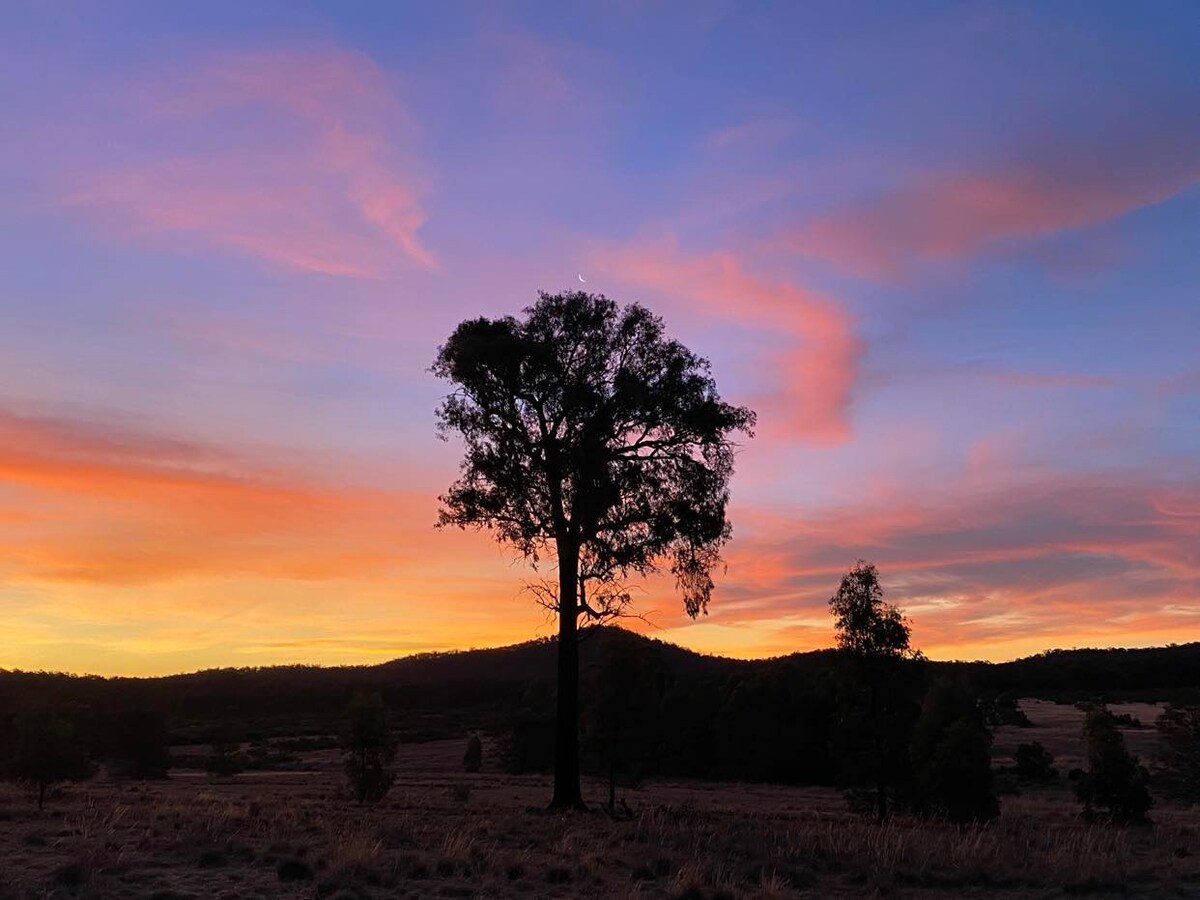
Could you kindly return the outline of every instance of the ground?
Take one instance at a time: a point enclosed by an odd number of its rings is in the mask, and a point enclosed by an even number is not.
[[[348,800],[334,752],[308,752],[297,771],[248,773],[222,780],[178,769],[167,781],[135,783],[101,779],[56,790],[40,814],[29,793],[9,784],[0,789],[0,897],[242,898],[247,897],[660,897],[915,897],[1200,896],[1200,809],[1158,804],[1149,828],[1118,829],[1082,821],[1066,782],[1002,798],[1002,817],[988,826],[963,830],[899,817],[881,827],[852,815],[834,790],[753,785],[657,782],[624,792],[631,815],[613,820],[598,809],[605,787],[596,781],[585,786],[595,812],[552,814],[543,809],[550,791],[546,778],[504,775],[490,766],[474,776],[459,772],[464,741],[406,745],[397,760],[400,777],[384,803],[364,808]],[[1021,742],[1039,739],[1068,768],[1080,764],[1080,713],[1072,707],[1026,702],[1033,729],[1001,728],[996,737],[997,764]],[[1153,752],[1154,730],[1129,730],[1130,746],[1146,755]],[[1122,708],[1151,726],[1155,710],[1144,706]]]

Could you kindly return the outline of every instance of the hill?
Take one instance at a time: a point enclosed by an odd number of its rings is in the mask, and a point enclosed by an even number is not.
[[[499,727],[512,710],[553,693],[555,640],[542,639],[500,648],[419,654],[371,666],[286,666],[218,669],[154,678],[106,677],[0,670],[0,715],[47,706],[81,715],[102,717],[127,709],[153,710],[170,719],[177,735],[203,740],[216,722],[254,737],[333,729],[351,693],[379,691],[395,711],[407,738],[420,739]],[[986,693],[1066,699],[1100,696],[1110,699],[1161,699],[1200,684],[1200,642],[1156,648],[1056,650],[1009,662],[929,662],[932,671],[963,671]],[[783,672],[802,681],[818,679],[832,667],[836,651],[821,650],[750,662],[703,654],[616,628],[604,628],[587,638],[580,649],[585,681],[607,655],[620,649],[677,683],[763,680]]]

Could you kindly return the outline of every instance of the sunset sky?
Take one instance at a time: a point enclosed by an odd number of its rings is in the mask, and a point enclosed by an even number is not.
[[[830,645],[828,598],[858,556],[878,564],[888,596],[912,617],[914,643],[934,658],[1011,658],[1052,647],[1144,645],[1200,639],[1200,16],[1194,2],[797,3],[616,1],[609,3],[8,2],[0,23],[0,667],[139,674],[285,662],[370,663],[417,651],[499,645],[554,631],[521,588],[529,569],[484,535],[434,530],[438,495],[456,476],[460,447],[437,440],[433,410],[447,388],[426,372],[438,345],[463,317],[516,313],[543,290],[586,288],[653,308],[676,336],[710,361],[725,398],[759,410],[759,434],[740,451],[730,514],[735,534],[709,615],[692,624],[665,580],[637,597],[654,636],[707,652],[759,657]]]

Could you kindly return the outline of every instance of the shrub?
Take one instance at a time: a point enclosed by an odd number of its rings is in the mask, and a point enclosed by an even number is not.
[[[1024,711],[1020,709],[1016,698],[1006,694],[983,700],[982,707],[986,724],[992,727],[1007,725],[1025,728],[1032,727],[1032,723]]]
[[[1039,742],[1019,744],[1015,752],[1015,771],[1019,778],[1035,781],[1045,781],[1052,780],[1058,777],[1058,772],[1053,767],[1054,756]]]
[[[463,767],[465,772],[472,773],[476,773],[480,771],[482,763],[482,743],[478,734],[473,733],[469,736],[466,747],[463,760]]]
[[[1095,707],[1087,714],[1084,727],[1089,767],[1087,773],[1076,782],[1076,795],[1084,803],[1086,815],[1104,818],[1116,824],[1126,824],[1144,821],[1152,803],[1147,786],[1149,774],[1127,750],[1123,738],[1108,710],[1103,707]]]
[[[226,777],[235,775],[243,771],[244,767],[240,759],[233,753],[228,745],[214,743],[212,756],[208,757],[205,763],[206,770],[209,774],[220,777]]]

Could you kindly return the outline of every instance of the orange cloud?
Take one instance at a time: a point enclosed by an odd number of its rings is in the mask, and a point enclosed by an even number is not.
[[[863,345],[853,332],[853,319],[831,299],[790,283],[770,282],[748,274],[734,255],[722,252],[686,254],[672,241],[605,250],[595,254],[591,265],[631,284],[651,289],[691,305],[690,309],[708,316],[785,335],[794,344],[785,351],[767,354],[778,385],[762,400],[766,409],[760,409],[760,424],[765,431],[818,444],[836,444],[850,436],[849,410]]]
[[[519,591],[526,573],[485,535],[433,531],[434,491],[339,482],[299,466],[264,463],[263,457],[157,434],[119,422],[86,422],[0,411],[0,572],[15,612],[0,628],[0,640],[17,650],[5,664],[160,673],[198,665],[297,660],[343,662],[425,648],[493,645],[539,633],[540,613]],[[735,506],[735,535],[709,618],[691,625],[681,611],[668,577],[640,584],[636,605],[665,631],[653,633],[703,649],[755,656],[830,645],[832,634],[825,603],[847,566],[861,555],[879,564],[890,597],[913,616],[915,642],[932,655],[1002,658],[1055,645],[1152,643],[1176,638],[1181,624],[1200,617],[1200,499],[1191,480],[1122,473],[1099,475],[1023,470],[990,451],[975,453],[959,476],[925,484],[906,478],[863,479],[849,499],[804,510]]]
[[[1006,241],[1037,238],[1063,231],[1098,225],[1179,194],[1200,180],[1200,135],[1193,122],[1157,124],[1144,121],[1122,122],[1119,132],[1097,136],[1093,142],[1056,141],[1048,149],[1032,151],[1013,165],[992,171],[930,174],[877,198],[820,215],[787,236],[784,243],[791,248],[830,261],[848,271],[876,278],[896,278],[917,264],[941,262],[985,253]]]
[[[472,547],[486,559],[481,540],[468,535],[434,535],[435,501],[431,494],[379,487],[332,484],[298,470],[265,466],[220,449],[120,428],[0,413],[0,475],[12,503],[28,517],[7,528],[0,518],[0,536],[10,577],[103,583],[146,583],[202,575],[223,577],[253,575],[300,579],[356,578],[376,576]]]
[[[865,485],[855,500],[800,512],[774,512],[742,507],[732,512],[738,533],[727,554],[729,569],[711,609],[714,623],[756,631],[763,647],[776,652],[784,634],[796,650],[830,645],[833,630],[824,606],[844,571],[859,556],[878,563],[890,596],[913,616],[915,642],[934,656],[981,656],[995,659],[1062,645],[1151,643],[1175,639],[1180,618],[1200,614],[1200,515],[1200,501],[1190,481],[1177,482],[1128,472],[1093,475],[1056,472],[1027,473],[1004,467],[970,470],[928,486],[900,481]]]
[[[401,261],[427,269],[436,267],[436,260],[417,235],[426,218],[420,200],[424,187],[414,160],[415,128],[380,70],[365,56],[344,52],[221,54],[190,72],[155,76],[155,86],[131,93],[137,126],[109,135],[104,142],[128,157],[155,153],[155,161],[138,163],[94,161],[85,165],[89,172],[62,199],[127,237],[169,236],[221,247],[289,269],[333,275],[375,277],[386,273]]]

